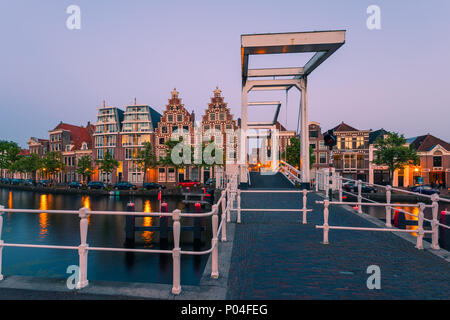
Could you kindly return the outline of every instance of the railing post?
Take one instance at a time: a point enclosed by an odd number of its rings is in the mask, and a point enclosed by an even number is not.
[[[80,233],[81,243],[78,249],[79,255],[79,278],[76,287],[78,289],[85,288],[88,284],[87,276],[88,250],[87,238],[88,226],[87,216],[89,215],[89,208],[85,207],[79,209],[80,225]]]
[[[319,190],[319,174],[318,170],[316,170],[316,174],[315,185],[315,191],[318,192]]]
[[[303,220],[303,224],[307,224],[307,190],[305,189],[303,189]]]
[[[237,223],[241,223],[241,191],[239,188],[237,191],[237,206],[238,204],[237,211]]]
[[[387,185],[386,188],[386,202],[387,206],[385,207],[386,217],[386,221],[385,223],[386,227],[392,227],[392,217],[391,219],[392,207],[390,206],[391,200],[391,191],[392,187],[389,185]]]
[[[329,189],[330,187],[328,176],[326,176],[325,178],[324,176],[325,190],[325,194],[326,198],[330,201],[332,200],[330,197]]]
[[[227,241],[226,234],[226,196],[226,192],[224,191],[222,191],[222,204],[221,202],[222,207],[221,214],[222,228],[222,232],[221,241],[223,242]]]
[[[212,266],[211,277],[216,279],[219,277],[218,266],[218,206],[217,204],[212,206],[213,215],[212,216],[212,229],[213,237],[212,235],[211,245],[213,248],[211,255],[212,259]]]
[[[0,281],[4,279],[2,272],[2,253],[4,241],[3,241],[1,236],[2,236],[3,217],[3,213],[4,206],[2,205],[0,205]]]
[[[361,196],[362,190],[362,181],[360,180],[357,181],[358,185],[358,213],[362,214],[362,194]]]
[[[324,200],[324,214],[323,237],[323,244],[329,244],[328,238],[329,226],[328,222],[329,212],[329,200]]]
[[[339,197],[339,201],[341,202],[343,201],[342,196],[343,198],[342,185],[342,177],[338,177],[338,181]]]
[[[418,232],[417,239],[416,248],[420,250],[423,250],[423,246],[424,228],[423,229],[424,211],[425,207],[424,203],[419,203],[418,225]]]
[[[180,294],[181,290],[180,281],[180,257],[181,253],[180,244],[180,215],[181,211],[178,209],[174,210],[172,215],[173,223],[173,227],[174,247],[172,251],[173,261],[173,281],[172,294],[176,295]]]
[[[432,228],[432,241],[431,248],[437,250],[441,249],[440,248],[439,243],[439,235],[438,206],[439,197],[436,193],[431,196],[432,204],[432,224],[431,222]]]

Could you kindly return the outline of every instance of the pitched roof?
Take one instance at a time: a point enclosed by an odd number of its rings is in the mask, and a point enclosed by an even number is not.
[[[83,142],[86,142],[90,149],[92,142],[92,135],[94,131],[94,126],[88,123],[87,127],[73,125],[61,122],[51,131],[60,130],[65,130],[70,131],[71,138],[71,142],[74,146],[73,150],[80,150]]]
[[[411,141],[410,144],[419,152],[425,152],[429,151],[439,144],[440,145],[448,151],[450,151],[450,145],[449,143],[434,136],[430,134],[425,135],[414,138],[414,140],[407,139],[408,142]]]
[[[369,133],[369,144],[373,144],[379,137],[383,137],[384,135],[389,133],[389,132],[383,129],[378,129],[380,130],[373,131]]]
[[[21,152],[20,150],[19,155],[27,156],[30,155],[30,151],[27,149],[21,149]]]
[[[337,126],[334,129],[333,127],[334,132],[347,131],[359,131],[359,130],[354,128],[347,124],[343,122]]]

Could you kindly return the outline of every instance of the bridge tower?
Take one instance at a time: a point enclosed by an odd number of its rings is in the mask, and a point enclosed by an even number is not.
[[[247,166],[241,164],[247,164],[248,142],[248,128],[272,128],[276,122],[281,104],[277,102],[248,102],[248,92],[253,91],[283,90],[288,91],[292,88],[297,88],[301,94],[301,98],[299,110],[299,117],[301,117],[301,149],[300,153],[302,168],[301,176],[303,187],[309,188],[310,180],[308,119],[308,104],[307,83],[308,75],[345,43],[345,29],[335,31],[323,31],[264,34],[251,34],[241,35],[242,96],[240,148],[239,153],[241,184],[247,184]],[[299,67],[248,69],[250,55],[273,54],[284,54],[286,53],[314,53],[312,57],[304,66]],[[274,116],[275,123],[254,123],[248,121],[248,106],[270,104],[278,106]]]

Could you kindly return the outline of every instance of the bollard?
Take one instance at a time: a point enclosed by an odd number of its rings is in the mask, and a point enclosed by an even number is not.
[[[303,189],[303,210],[302,208],[303,214],[303,224],[307,224],[307,190],[305,189]]]
[[[80,224],[80,235],[81,243],[78,249],[79,255],[79,277],[78,282],[76,286],[77,289],[82,289],[88,285],[87,274],[87,261],[88,249],[87,238],[88,224],[87,217],[89,214],[89,209],[85,207],[79,210]]]
[[[172,220],[173,218],[173,227],[174,247],[172,251],[173,261],[173,281],[172,294],[176,295],[180,294],[181,290],[180,281],[180,257],[181,253],[180,244],[180,216],[181,210],[177,209],[173,211]]]
[[[168,216],[161,216],[160,219],[160,225],[159,232],[160,240],[160,244],[162,243],[167,244],[168,242]],[[167,203],[163,202],[165,203],[161,203],[161,212],[167,213],[168,211],[168,207]]]
[[[239,189],[238,188],[237,193],[237,223],[241,223],[241,190]]]
[[[328,238],[329,226],[328,222],[329,212],[329,200],[324,200],[324,214],[323,237],[323,244],[329,244]]]
[[[0,205],[0,281],[4,279],[2,272],[2,254],[3,246],[4,242],[1,237],[2,235],[3,216],[4,211],[3,213],[4,206],[2,205]]]
[[[211,245],[213,248],[211,256],[212,258],[212,266],[211,277],[216,279],[219,277],[218,266],[218,206],[217,204],[212,207],[213,212],[212,219],[212,227],[213,237],[211,241]]]
[[[440,246],[447,250],[450,250],[450,229],[448,229],[440,225],[439,230],[440,228],[439,233],[440,237],[439,238],[439,242]],[[441,214],[441,224],[445,226],[449,226],[450,228],[450,212],[446,211],[442,211]],[[0,258],[1,260],[1,255]]]
[[[385,223],[386,227],[392,227],[392,223],[391,212],[392,209],[390,205],[391,201],[391,191],[392,187],[389,185],[387,185],[386,188],[386,202],[387,206],[385,207],[386,217],[386,221]]]
[[[432,241],[431,248],[435,250],[439,250],[440,249],[439,244],[439,232],[438,211],[438,207],[439,195],[435,194],[434,193],[431,197],[432,203],[432,223],[431,221],[432,229]]]
[[[423,229],[424,211],[425,207],[424,203],[419,203],[418,225],[418,232],[417,239],[416,248],[420,250],[423,250],[423,246],[424,228]]]
[[[358,189],[358,213],[362,214],[362,194],[361,196],[362,190],[362,181],[360,180],[357,181]]]
[[[194,226],[194,243],[200,243],[201,241],[201,234],[202,222],[203,218],[194,218],[194,222],[193,220]],[[202,212],[202,208],[200,203],[198,201],[196,204],[195,202],[194,209],[195,213],[200,213]]]
[[[222,228],[222,232],[221,241],[223,242],[227,241],[226,234],[226,192],[224,191],[222,191],[222,199],[221,206],[222,204],[221,213]]]
[[[130,215],[126,215],[125,218],[126,222],[125,226],[126,244],[134,244],[135,240],[135,217]],[[127,207],[127,211],[130,212],[135,212],[135,207],[134,203],[130,202],[128,202]]]

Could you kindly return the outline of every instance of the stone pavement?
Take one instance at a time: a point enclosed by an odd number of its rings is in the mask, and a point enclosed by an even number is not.
[[[319,196],[311,192],[308,196],[308,207],[315,211],[308,213],[308,225],[300,224],[300,213],[286,212],[242,212],[242,224],[236,224],[231,264],[229,274],[227,299],[450,299],[450,263],[424,250],[418,251],[413,244],[389,232],[370,232],[364,231],[330,230],[329,235],[330,245],[322,245],[322,230],[314,227],[323,224],[323,205],[315,204],[314,200],[324,200]],[[301,194],[242,193],[242,208],[301,208]],[[329,225],[374,227],[374,225],[351,210],[337,206],[331,206]],[[378,265],[381,270],[381,290],[368,290],[366,283],[369,276],[366,272],[369,265]],[[251,183],[253,187],[261,187],[261,185]]]

